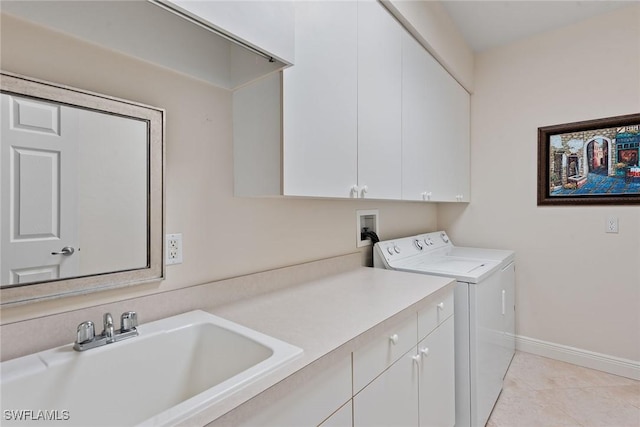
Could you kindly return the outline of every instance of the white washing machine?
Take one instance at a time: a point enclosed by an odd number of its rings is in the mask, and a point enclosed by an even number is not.
[[[374,267],[449,277],[457,281],[454,297],[456,400],[456,427],[480,427],[485,425],[502,389],[503,380],[515,351],[515,255],[513,251],[454,246],[444,231],[435,232],[376,243],[374,247]]]

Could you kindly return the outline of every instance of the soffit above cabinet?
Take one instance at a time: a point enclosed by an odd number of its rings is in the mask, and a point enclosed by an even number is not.
[[[226,89],[233,89],[288,65],[280,61],[274,62],[214,33],[203,25],[186,19],[152,2],[142,1],[9,1],[3,0],[0,6],[2,12],[109,49],[188,75]]]

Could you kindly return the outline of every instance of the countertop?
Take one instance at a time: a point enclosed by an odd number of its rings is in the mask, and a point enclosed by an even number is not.
[[[284,389],[297,383],[302,384],[305,378],[318,372],[333,361],[348,354],[385,329],[404,320],[454,286],[455,281],[448,278],[362,267],[356,269],[210,309],[206,311],[302,348],[304,352],[302,356],[242,389],[220,402],[207,407],[185,421],[183,425],[231,425],[261,404],[275,400]],[[273,387],[285,381],[291,382],[287,387]]]

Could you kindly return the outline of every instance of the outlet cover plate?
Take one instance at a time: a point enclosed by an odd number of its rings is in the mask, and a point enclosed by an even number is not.
[[[165,256],[166,254],[165,264],[168,265],[180,264],[183,262],[182,243],[182,233],[177,233],[175,234],[167,234],[165,244]]]
[[[619,231],[618,217],[614,216],[608,216],[606,222],[606,227],[605,232],[608,233],[618,233]]]

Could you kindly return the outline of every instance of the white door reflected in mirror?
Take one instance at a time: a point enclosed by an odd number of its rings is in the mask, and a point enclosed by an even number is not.
[[[148,265],[147,213],[148,173],[147,167],[148,133],[146,121],[2,93],[1,106],[0,190],[0,285],[8,286],[143,268]]]

